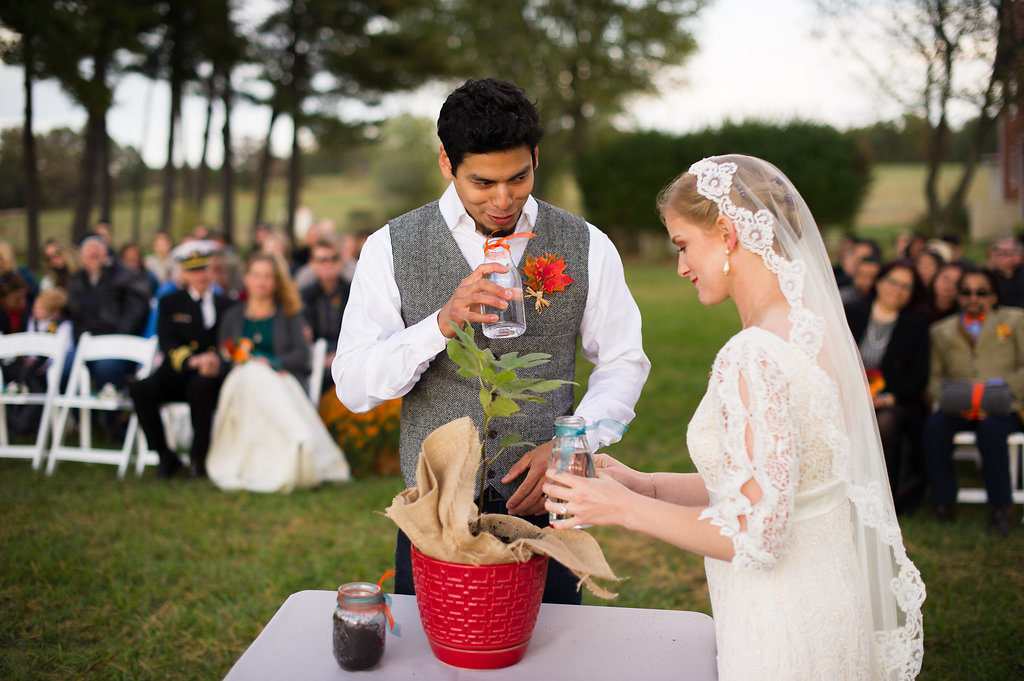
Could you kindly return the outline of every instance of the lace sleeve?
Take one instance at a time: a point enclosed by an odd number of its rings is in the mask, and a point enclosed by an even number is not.
[[[796,424],[790,409],[788,380],[782,369],[765,347],[755,342],[729,343],[715,361],[709,387],[713,400],[715,427],[723,448],[721,465],[718,469],[716,494],[712,495],[712,504],[699,516],[720,527],[720,535],[733,539],[734,552],[734,566],[770,570],[779,559],[784,546],[798,482],[797,456],[794,450]],[[754,503],[740,490],[752,478],[762,490],[762,498]],[[740,516],[746,517],[746,529],[740,527]]]

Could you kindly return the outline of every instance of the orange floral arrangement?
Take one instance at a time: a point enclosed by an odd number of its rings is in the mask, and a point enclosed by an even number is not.
[[[564,259],[555,254],[548,253],[543,256],[535,258],[527,254],[525,264],[522,269],[528,278],[527,289],[527,296],[535,298],[535,309],[540,314],[543,307],[550,305],[550,301],[544,297],[544,293],[551,294],[558,291],[564,291],[566,286],[575,280],[564,273],[565,265]]]
[[[1010,336],[1012,332],[1012,330],[1010,326],[1004,323],[1001,323],[996,326],[996,332],[998,337],[1001,342]]]
[[[331,435],[342,449],[354,475],[361,476],[372,474],[392,475],[400,472],[398,457],[399,429],[401,406],[401,398],[388,401],[365,413],[353,413],[342,404],[334,391],[330,390],[322,396],[319,406],[320,416]]]
[[[885,390],[886,383],[883,375],[880,369],[875,368],[866,370],[870,392],[873,400],[875,398]]]
[[[254,347],[253,341],[246,337],[241,337],[236,339],[226,339],[222,345],[222,352],[227,358],[236,363],[243,363],[249,360]]]

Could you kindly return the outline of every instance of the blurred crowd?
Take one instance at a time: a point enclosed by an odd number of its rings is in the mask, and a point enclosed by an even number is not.
[[[954,456],[954,436],[965,431],[974,431],[991,513],[990,528],[1003,537],[1011,531],[1012,489],[1021,487],[1021,480],[1011,480],[1007,437],[1022,430],[1020,414],[1024,406],[1024,280],[1024,244],[1012,234],[1000,237],[989,243],[984,262],[967,261],[958,238],[927,239],[919,235],[900,235],[893,244],[894,258],[884,261],[878,242],[849,236],[841,246],[834,272],[853,336],[859,347],[874,402],[894,500],[898,512],[910,512],[927,497],[936,520],[954,523],[958,489]]]

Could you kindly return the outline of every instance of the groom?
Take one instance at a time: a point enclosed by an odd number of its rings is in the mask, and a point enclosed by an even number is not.
[[[498,355],[509,351],[550,353],[553,360],[540,369],[545,378],[574,380],[577,338],[581,338],[583,355],[594,364],[587,391],[574,413],[587,419],[589,443],[594,450],[617,441],[634,415],[633,408],[651,366],[642,349],[640,313],[625,283],[619,255],[606,235],[580,218],[531,196],[543,131],[536,108],[515,84],[491,78],[467,81],[447,97],[438,120],[440,172],[451,183],[440,199],[395,219],[369,237],[360,255],[332,369],[340,400],[353,412],[364,412],[389,399],[403,397],[399,454],[406,487],[414,486],[418,455],[424,438],[443,423],[465,415],[481,416],[477,385],[461,376],[443,349],[454,333],[451,322],[461,326],[497,319],[480,311],[480,305],[505,308],[512,292],[488,281],[485,275],[505,268],[483,260],[486,237],[531,232],[535,238],[510,240],[512,260],[524,266],[524,253],[536,258],[551,254],[563,261],[565,274],[574,280],[561,291],[545,294],[548,306],[527,304],[526,333],[514,339],[489,340],[476,333],[478,342]],[[541,493],[557,416],[573,413],[574,390],[569,385],[549,394],[545,403],[528,402],[518,414],[496,421],[483,436],[490,457],[505,434],[518,432],[525,440],[543,444],[521,456],[507,449],[491,467],[483,490],[484,512],[514,514],[542,527],[548,524]],[[544,602],[580,603],[575,577],[560,564],[550,563]],[[408,538],[400,531],[396,551],[396,593],[413,593]]]

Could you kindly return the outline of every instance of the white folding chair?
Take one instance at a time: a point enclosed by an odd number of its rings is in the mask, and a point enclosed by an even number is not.
[[[308,393],[315,408],[319,406],[322,390],[322,385],[325,368],[324,364],[326,359],[327,345],[326,339],[320,338],[315,341],[311,349],[311,371],[309,379],[309,386]]]
[[[61,460],[118,465],[118,478],[123,478],[131,457],[133,445],[138,445],[140,453],[148,450],[130,398],[124,394],[109,395],[91,393],[91,377],[87,363],[99,360],[123,360],[138,363],[136,378],[142,378],[150,374],[157,351],[157,339],[121,334],[94,336],[84,332],[78,343],[66,392],[54,398],[57,414],[52,446],[49,455],[46,472],[52,475],[57,461]],[[123,444],[120,449],[95,447],[92,441],[91,414],[93,410],[130,412]],[[64,443],[68,420],[72,409],[80,410],[78,446]]]
[[[46,392],[23,392],[10,385],[13,379],[11,370],[6,372],[0,362],[0,441],[0,457],[32,459],[32,469],[38,469],[43,461],[47,440],[52,431],[54,399],[59,395],[61,378],[68,344],[65,335],[37,332],[23,332],[0,335],[0,361],[29,356],[50,359],[46,372]],[[30,444],[12,444],[9,438],[7,405],[41,406],[41,414],[34,441]]]
[[[1020,478],[1020,473],[1024,451],[1024,433],[1020,432],[1010,433],[1007,439],[1007,454],[1009,458],[1009,465],[1013,503],[1024,504],[1024,485]],[[954,448],[953,459],[959,460],[973,461],[979,469],[982,465],[980,454],[977,449],[976,433],[972,431],[960,431],[955,434],[953,440]],[[966,488],[962,487],[958,489],[957,502],[962,503],[987,503],[987,492],[984,487],[976,488]]]

